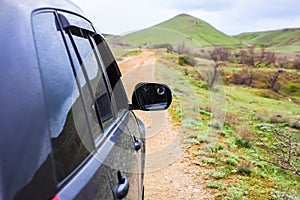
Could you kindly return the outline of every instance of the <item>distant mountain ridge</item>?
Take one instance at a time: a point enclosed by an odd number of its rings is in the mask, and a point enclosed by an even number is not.
[[[243,33],[233,37],[235,38],[248,43],[257,45],[258,46],[264,46],[275,49],[286,49],[292,51],[300,52],[300,28],[286,28],[284,29],[267,31]]]
[[[181,14],[164,22],[158,24],[153,27],[160,27],[178,31],[183,33],[189,36],[196,41],[203,45],[230,45],[237,44],[240,42],[234,38],[223,33],[208,23],[202,20],[187,14]]]
[[[116,37],[119,43],[143,47],[152,47],[157,44],[164,44],[168,43],[175,46],[183,43],[187,46],[193,47],[206,46],[225,46],[238,47],[242,48],[247,46],[249,43],[258,47],[263,45],[273,50],[293,52],[300,52],[300,28],[290,28],[279,30],[256,32],[243,33],[236,36],[230,36],[218,30],[207,22],[187,14],[179,14],[177,16],[148,28],[119,37]]]
[[[206,22],[195,17],[191,16],[187,14],[180,14],[170,19],[146,29],[139,31],[123,36],[123,38],[126,42],[137,45],[146,45],[150,46],[155,44],[168,43],[175,45],[181,42],[185,42],[190,46],[195,46],[199,45],[203,46],[222,45],[226,46],[233,45],[237,45],[241,42],[237,39],[227,35],[218,30]]]

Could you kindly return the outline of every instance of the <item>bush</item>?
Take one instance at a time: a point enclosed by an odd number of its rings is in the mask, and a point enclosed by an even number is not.
[[[168,43],[165,43],[161,44],[157,44],[153,45],[153,48],[159,49],[160,48],[164,48],[168,51],[166,52],[169,53],[174,52],[174,49],[172,45]]]
[[[228,200],[238,200],[245,199],[244,197],[243,190],[240,188],[232,187],[228,189],[226,197],[223,199]]]
[[[240,85],[249,85],[250,83],[251,75],[248,69],[249,68],[243,68],[243,70],[239,72],[235,73],[233,73],[233,74],[230,81],[231,84]]]
[[[236,166],[238,163],[238,161],[234,159],[230,158],[228,158],[227,160],[226,158],[226,162],[225,160],[226,164],[233,166]]]
[[[296,92],[300,90],[299,84],[295,83],[290,83],[288,84],[289,92],[292,93]]]
[[[210,176],[213,178],[218,180],[226,177],[226,174],[223,172],[214,171],[210,173]]]
[[[294,67],[296,70],[300,70],[300,56],[298,55],[297,55],[293,63],[294,63]]]
[[[194,58],[194,57],[186,55],[183,55],[179,56],[178,60],[178,64],[183,66],[188,65],[192,66],[196,66],[197,62]]]
[[[250,149],[252,147],[251,143],[247,140],[243,139],[239,137],[237,139],[236,137],[235,143],[239,148],[243,148]]]
[[[227,186],[228,185],[220,182],[207,182],[206,185],[207,188],[220,189],[224,190],[224,188],[225,190]]]
[[[237,173],[241,175],[249,176],[252,172],[252,170],[249,162],[243,161],[244,162],[240,162],[242,163],[238,165],[238,168]]]

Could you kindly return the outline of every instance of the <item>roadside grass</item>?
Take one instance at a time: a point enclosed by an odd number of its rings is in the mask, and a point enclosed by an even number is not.
[[[140,49],[134,49],[132,50],[131,50],[127,52],[123,55],[123,57],[134,56],[140,55],[142,52]]]
[[[175,122],[181,124],[183,130],[186,134],[185,142],[189,153],[199,171],[204,170],[209,170],[206,182],[206,186],[210,193],[214,194],[215,199],[300,199],[300,177],[275,165],[270,164],[264,160],[273,156],[261,148],[260,143],[262,141],[271,146],[276,144],[276,140],[272,131],[275,129],[293,136],[293,142],[299,145],[300,138],[299,133],[299,128],[296,123],[300,121],[300,106],[287,98],[279,95],[275,98],[261,95],[263,92],[268,93],[268,90],[256,89],[244,87],[232,86],[225,86],[226,100],[226,110],[227,114],[224,126],[219,129],[212,125],[213,114],[212,113],[211,90],[208,90],[204,81],[200,80],[197,71],[190,66],[179,66],[176,61],[177,55],[173,54],[159,53],[159,63],[156,68],[156,76],[159,81],[165,81],[172,89],[174,93],[174,102],[169,111],[172,118]]]

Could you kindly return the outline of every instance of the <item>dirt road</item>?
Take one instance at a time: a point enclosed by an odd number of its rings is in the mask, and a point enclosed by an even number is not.
[[[204,188],[204,180],[196,176],[204,176],[191,161],[185,152],[182,143],[182,137],[180,127],[173,126],[167,111],[151,112],[144,112],[140,111],[135,112],[138,116],[145,123],[147,136],[146,149],[145,189],[145,200],[162,199],[212,199],[212,196]],[[136,83],[141,82],[155,82],[155,66],[156,58],[152,51],[145,51],[141,54],[127,59],[119,63],[120,68],[123,75],[123,81],[127,94],[131,95]]]

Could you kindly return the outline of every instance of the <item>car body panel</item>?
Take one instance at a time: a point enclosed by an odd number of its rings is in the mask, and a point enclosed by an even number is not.
[[[138,138],[144,137],[135,119],[129,110],[118,116],[114,124],[107,132],[100,145],[92,152],[63,183],[57,182],[50,138],[48,115],[41,74],[36,45],[36,39],[34,35],[32,17],[37,12],[49,11],[73,14],[89,22],[79,8],[69,1],[31,0],[24,2],[4,0],[0,2],[1,9],[0,18],[1,29],[0,38],[4,38],[0,44],[1,53],[0,58],[1,62],[0,85],[0,108],[1,112],[0,117],[2,137],[0,141],[0,185],[1,189],[0,199],[50,199],[57,195],[60,199],[86,199],[87,196],[91,199],[103,199],[114,198],[113,188],[117,183],[117,172],[119,171],[127,177],[130,183],[130,189],[128,193],[128,199],[140,199],[142,194],[142,179],[140,174],[143,166],[141,156],[134,148],[134,136]]]

